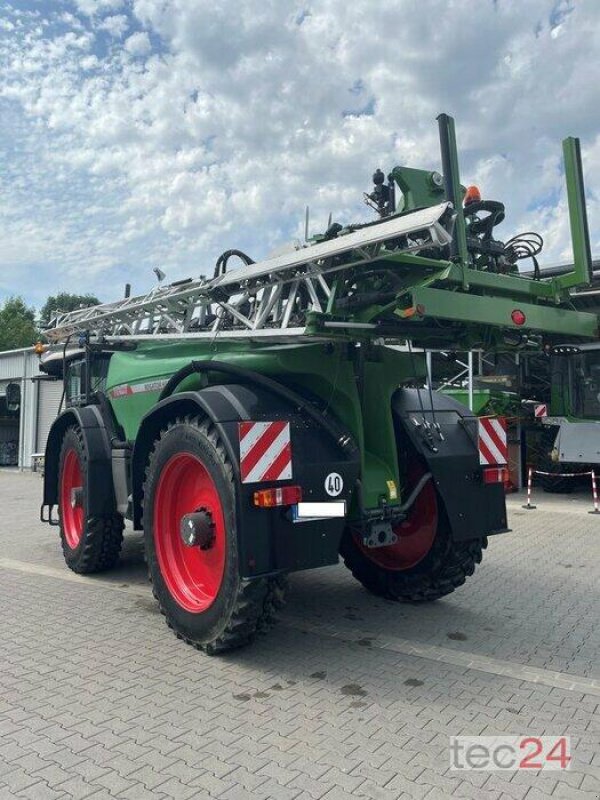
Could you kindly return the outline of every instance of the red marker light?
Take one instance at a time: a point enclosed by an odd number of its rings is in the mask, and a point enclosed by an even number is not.
[[[464,198],[464,205],[465,207],[473,203],[480,202],[481,200],[481,194],[479,189],[476,185],[472,185],[467,188]]]
[[[524,325],[526,321],[526,315],[519,309],[514,309],[511,314],[511,318],[514,324],[520,326]]]
[[[254,506],[262,508],[270,508],[280,506],[289,506],[301,502],[302,498],[302,488],[299,486],[287,486],[279,488],[273,488],[265,489],[254,492],[253,499]]]
[[[483,482],[487,485],[501,483],[506,483],[509,477],[508,469],[505,467],[485,467],[483,470]]]

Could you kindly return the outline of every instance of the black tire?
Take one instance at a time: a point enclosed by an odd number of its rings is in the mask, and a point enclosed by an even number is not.
[[[428,554],[415,567],[399,571],[385,569],[369,559],[360,548],[351,530],[347,529],[343,537],[340,551],[346,566],[357,580],[369,591],[378,596],[397,601],[412,602],[432,601],[449,594],[465,583],[467,577],[473,575],[476,565],[481,562],[483,550],[488,546],[486,537],[456,543],[452,540],[448,523],[442,515],[439,522],[436,537]]]
[[[110,570],[117,563],[122,545],[124,524],[123,517],[115,511],[101,516],[88,516],[88,499],[86,491],[87,465],[87,457],[86,450],[80,429],[74,426],[67,429],[62,441],[59,463],[59,498],[64,479],[65,465],[68,454],[73,453],[78,462],[82,480],[82,490],[81,503],[83,511],[83,522],[80,539],[76,545],[67,534],[65,515],[61,502],[59,502],[60,537],[65,561],[69,568],[80,575]]]
[[[250,643],[257,633],[268,630],[275,621],[276,611],[284,605],[286,582],[283,576],[267,579],[241,580],[239,572],[235,500],[235,486],[232,467],[214,428],[209,422],[197,417],[176,418],[160,433],[149,456],[143,490],[143,522],[146,558],[154,595],[168,624],[179,638],[210,655],[224,652]],[[180,605],[169,589],[161,570],[156,548],[154,525],[156,496],[161,474],[170,458],[190,453],[200,461],[217,489],[224,520],[225,544],[225,561],[222,579],[214,600],[206,609],[198,612],[191,612]]]

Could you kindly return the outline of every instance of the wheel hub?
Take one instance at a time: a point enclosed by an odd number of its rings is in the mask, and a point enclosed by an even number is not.
[[[180,526],[180,533],[183,543],[188,547],[198,547],[202,550],[208,550],[212,548],[215,542],[215,525],[211,513],[205,508],[200,508],[198,511],[184,515],[181,519]]]
[[[73,509],[77,508],[81,508],[83,505],[83,487],[75,487],[71,489],[71,493],[70,502]]]

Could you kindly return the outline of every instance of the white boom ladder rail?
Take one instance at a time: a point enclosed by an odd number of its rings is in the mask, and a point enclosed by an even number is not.
[[[441,248],[451,243],[454,220],[451,203],[445,203],[371,224],[335,238],[274,258],[234,269],[209,280],[193,279],[155,288],[147,294],[57,315],[44,333],[50,342],[59,342],[80,331],[103,337],[182,336],[209,337],[218,333],[222,336],[261,336],[293,335],[303,332],[307,312],[325,312],[332,290],[329,278],[341,271],[371,262],[385,255],[420,251],[426,248]]]

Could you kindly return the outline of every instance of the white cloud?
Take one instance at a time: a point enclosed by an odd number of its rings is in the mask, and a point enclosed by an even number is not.
[[[110,11],[120,10],[124,5],[124,0],[74,0],[74,5],[79,12],[90,17]]]
[[[127,38],[124,43],[125,50],[130,54],[134,56],[140,56],[147,55],[151,49],[151,43],[148,34],[145,32],[136,32]]]
[[[98,27],[102,30],[106,30],[111,36],[118,39],[122,37],[129,27],[129,21],[127,16],[123,14],[118,15],[113,15],[105,17],[99,25]]]
[[[398,4],[326,0],[302,5],[286,0],[144,0],[76,0],[77,14],[49,13],[47,17],[14,9],[4,17],[14,28],[0,44],[0,162],[0,210],[3,215],[3,260],[7,264],[0,290],[31,293],[32,299],[73,284],[110,298],[127,278],[142,288],[159,262],[172,278],[208,271],[218,252],[236,245],[259,257],[284,240],[301,234],[304,204],[310,203],[314,229],[323,228],[330,210],[343,222],[369,214],[360,201],[374,167],[390,168],[394,163],[440,168],[435,117],[441,110],[455,114],[465,182],[479,181],[484,195],[507,202],[507,220],[498,231],[507,238],[520,229],[539,228],[548,241],[546,263],[568,257],[568,230],[560,165],[560,138],[571,133],[582,135],[588,188],[600,187],[600,124],[597,117],[600,94],[600,8],[591,0],[573,4],[543,0],[464,3],[429,0],[427,14],[418,0]],[[600,251],[600,196],[590,192],[590,221],[594,246]],[[25,283],[29,274],[37,274],[31,289]]]

